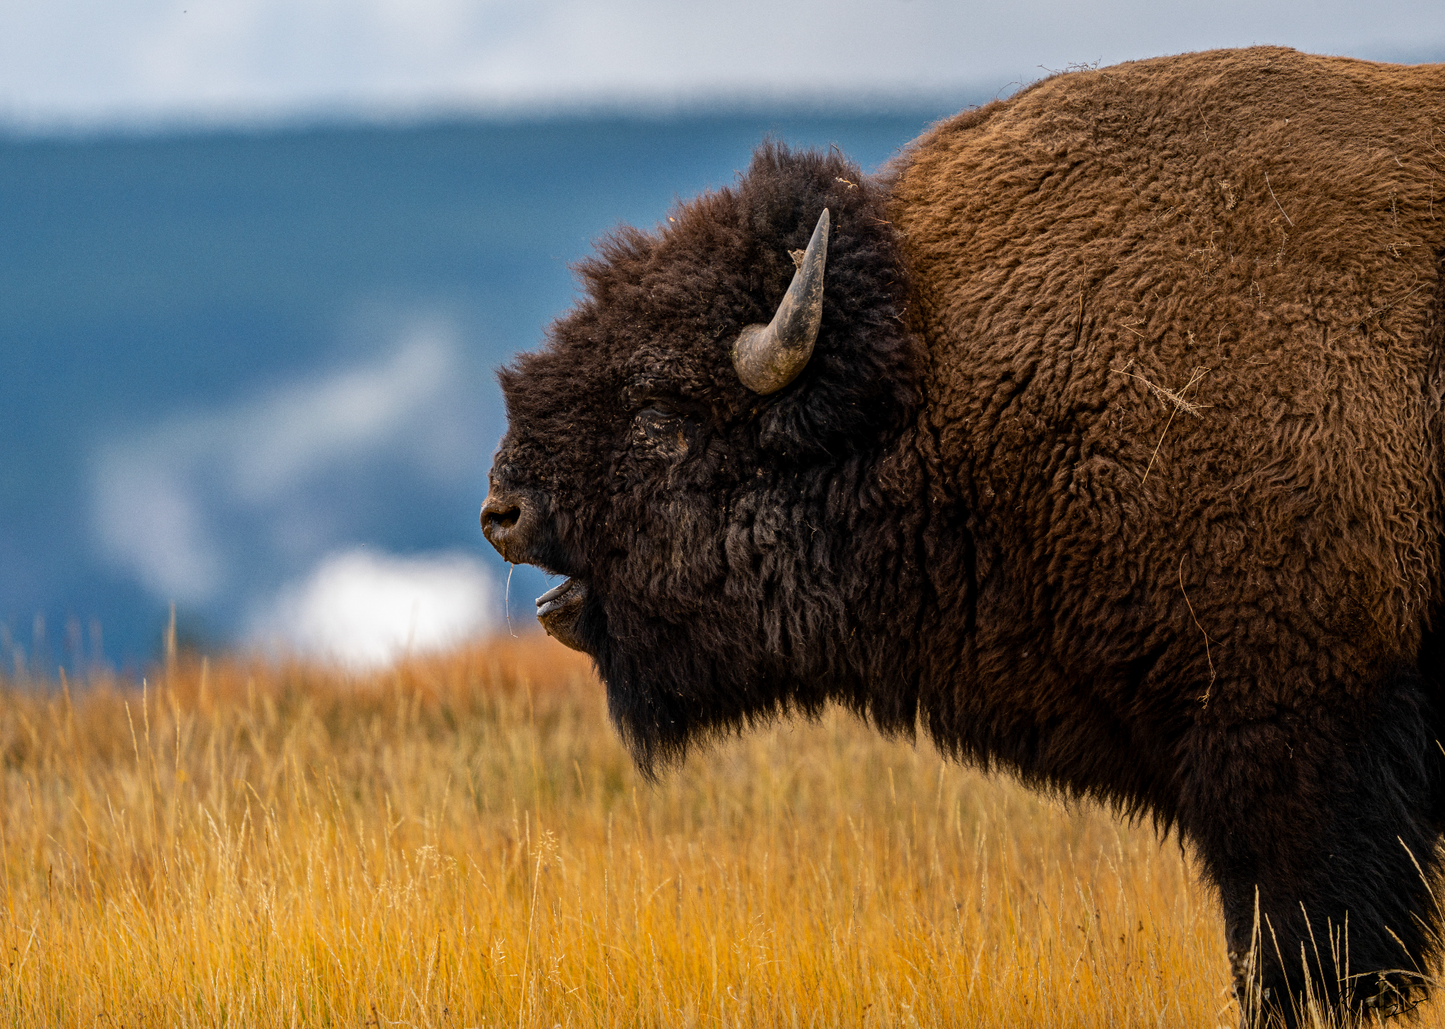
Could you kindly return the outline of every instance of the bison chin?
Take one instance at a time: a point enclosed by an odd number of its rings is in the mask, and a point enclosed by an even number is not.
[[[537,611],[536,616],[544,631],[564,645],[579,652],[590,653],[585,644],[580,622],[589,593],[587,585],[574,578],[568,578],[561,584],[547,591],[536,600]]]
[[[638,769],[648,781],[656,782],[662,769],[669,765],[681,762],[690,744],[707,732],[695,724],[682,697],[664,692],[661,682],[619,681],[615,676],[605,678],[610,718],[629,750]]]
[[[687,627],[673,626],[662,634],[655,627],[646,635],[603,633],[588,639],[588,649],[606,686],[610,718],[645,778],[654,781],[667,766],[680,763],[691,746],[767,722],[792,710],[816,715],[824,706],[824,697],[814,697],[781,674],[757,673],[743,650],[734,650],[727,659],[720,659],[687,638]]]

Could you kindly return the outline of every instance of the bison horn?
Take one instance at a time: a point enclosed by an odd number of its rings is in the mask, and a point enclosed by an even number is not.
[[[830,222],[829,210],[824,209],[816,225],[806,251],[798,265],[791,283],[769,325],[749,325],[743,328],[732,348],[733,364],[742,383],[756,394],[767,395],[782,389],[800,374],[810,359],[821,324],[825,264]]]

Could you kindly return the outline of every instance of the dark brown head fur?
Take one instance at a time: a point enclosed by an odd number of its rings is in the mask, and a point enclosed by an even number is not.
[[[840,155],[791,152],[773,143],[761,148],[740,184],[680,206],[656,233],[619,229],[580,270],[587,298],[551,328],[547,345],[501,373],[512,426],[493,469],[493,484],[547,511],[529,560],[586,582],[589,594],[576,629],[607,683],[613,718],[643,764],[678,754],[693,737],[794,707],[815,711],[829,696],[847,695],[891,725],[913,725],[913,701],[870,699],[848,660],[879,627],[869,622],[898,592],[884,589],[872,561],[920,541],[896,516],[902,485],[879,480],[879,466],[918,419],[923,353],[903,326],[908,284],[882,192]],[[742,387],[731,364],[730,345],[744,325],[768,321],[794,273],[789,251],[802,248],[824,207],[834,219],[822,324],[814,357],[797,381],[778,395],[762,398]]]

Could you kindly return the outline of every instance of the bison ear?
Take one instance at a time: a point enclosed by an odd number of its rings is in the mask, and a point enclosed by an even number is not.
[[[810,359],[821,324],[824,276],[830,221],[829,211],[824,209],[787,291],[770,323],[766,325],[750,325],[743,328],[732,347],[733,364],[743,385],[755,393],[767,395],[782,389],[800,374]]]

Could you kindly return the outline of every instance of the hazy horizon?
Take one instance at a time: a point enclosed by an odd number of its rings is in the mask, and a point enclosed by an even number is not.
[[[914,107],[965,94],[1008,92],[1054,71],[1226,46],[1281,45],[1311,52],[1408,63],[1445,60],[1445,18],[1435,0],[1388,0],[1364,7],[1341,0],[1228,0],[1206,7],[1173,7],[1144,0],[1109,0],[1089,5],[1033,0],[1007,5],[931,0],[798,0],[782,7],[759,0],[740,0],[725,10],[644,0],[538,0],[524,5],[501,0],[142,0],[119,7],[99,0],[0,0],[0,124],[13,132],[162,131],[200,126],[250,127],[331,122],[614,115],[636,112],[679,116],[750,107],[788,107],[851,113]]]

